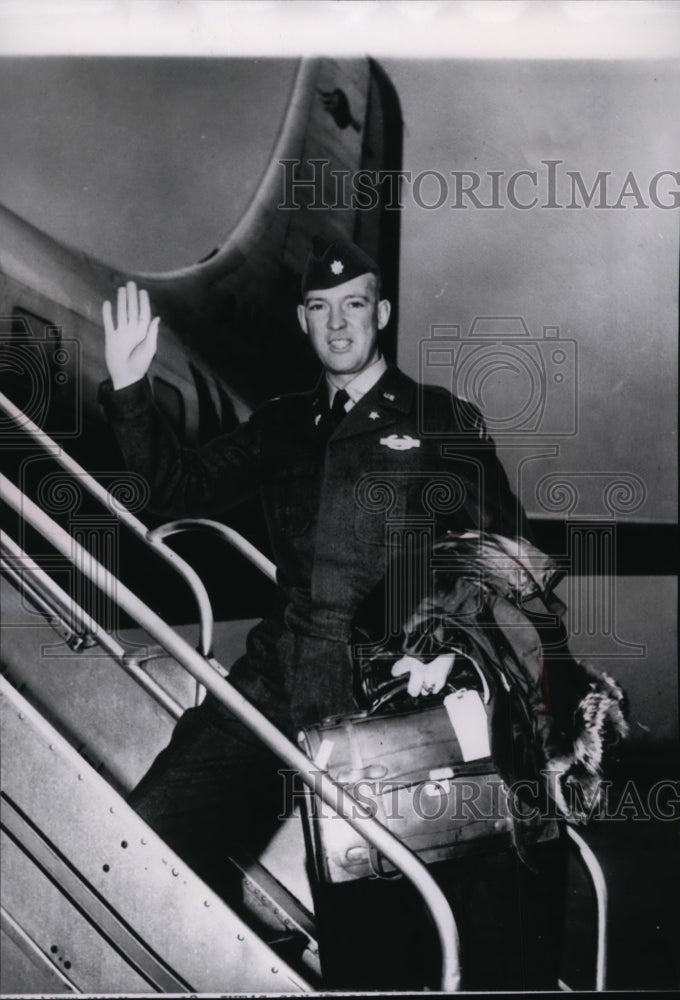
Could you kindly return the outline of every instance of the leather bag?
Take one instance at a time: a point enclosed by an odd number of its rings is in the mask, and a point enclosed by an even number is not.
[[[505,785],[490,756],[488,730],[489,689],[482,682],[478,687],[448,687],[434,704],[415,710],[372,715],[367,712],[309,727],[300,733],[299,741],[304,752],[396,836],[428,864],[476,853],[501,850],[514,843],[522,853],[521,845],[551,838],[557,832],[520,815],[517,802],[511,803]],[[307,844],[317,880],[332,883],[373,876],[391,877],[396,870],[355,829],[312,793],[308,793],[303,814]]]

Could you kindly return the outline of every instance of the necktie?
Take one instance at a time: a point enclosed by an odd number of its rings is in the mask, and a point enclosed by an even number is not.
[[[349,401],[349,396],[346,390],[340,389],[335,394],[331,408],[327,412],[325,422],[327,436],[331,436],[346,414],[345,405]]]

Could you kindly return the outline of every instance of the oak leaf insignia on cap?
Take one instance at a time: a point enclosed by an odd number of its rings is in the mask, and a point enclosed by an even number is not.
[[[379,274],[379,267],[376,261],[355,244],[349,240],[336,239],[329,242],[316,235],[312,242],[312,249],[307,259],[302,278],[302,295],[312,290],[322,290],[334,287],[367,273]]]

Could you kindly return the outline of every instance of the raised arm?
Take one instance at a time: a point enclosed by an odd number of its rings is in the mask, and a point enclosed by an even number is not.
[[[256,490],[259,485],[260,456],[257,418],[252,418],[230,434],[217,438],[198,449],[183,448],[169,423],[155,405],[147,373],[155,353],[160,319],[152,316],[148,293],[130,282],[118,290],[115,317],[110,302],[103,303],[106,363],[111,379],[100,388],[100,399],[121,451],[126,467],[145,478],[150,488],[150,508],[160,514],[170,516],[206,516],[219,513]]]

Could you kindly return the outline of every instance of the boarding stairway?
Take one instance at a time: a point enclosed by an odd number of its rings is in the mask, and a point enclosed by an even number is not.
[[[31,596],[10,581],[19,562],[4,542],[2,591],[3,629],[2,728],[2,882],[3,930],[13,938],[12,952],[27,948],[41,975],[30,974],[36,991],[52,992],[41,973],[58,971],[77,991],[96,992],[108,987],[124,993],[163,987],[163,991],[215,992],[224,981],[252,990],[294,991],[317,983],[318,967],[311,914],[278,880],[245,854],[233,860],[242,869],[244,892],[239,921],[125,804],[123,795],[136,780],[142,759],[158,750],[169,735],[175,715],[141,692],[133,671],[145,669],[138,652],[127,657],[128,674],[86,633],[73,631],[62,609],[41,594],[42,615],[50,616],[52,625],[36,626],[37,589],[33,580]],[[133,922],[146,949],[160,933],[156,953],[171,949],[175,985],[152,966],[139,970],[129,935],[113,935],[127,962],[110,965],[112,943],[93,933],[87,922],[101,928],[100,904],[92,908],[93,896],[89,888],[111,900],[116,896],[114,925]],[[161,675],[175,664],[151,646],[147,665]],[[178,959],[200,956],[195,968],[179,969]],[[83,968],[80,959],[100,953],[95,968]],[[225,971],[224,962],[230,940],[237,949]],[[54,641],[59,635],[80,647],[78,652]],[[179,674],[162,680],[179,688]],[[194,694],[185,681],[186,701]],[[284,957],[289,956],[297,971],[292,972]],[[138,727],[145,725],[148,731],[140,738]],[[68,960],[70,972],[57,964]],[[77,911],[86,911],[85,924]],[[126,914],[133,908],[135,922]],[[179,921],[177,909],[187,914]]]
[[[186,582],[198,602],[199,642],[195,649],[195,629],[172,628],[39,504],[3,475],[2,499],[15,516],[15,535],[1,533],[3,629],[0,719],[2,726],[2,954],[17,983],[30,983],[30,989],[3,988],[3,992],[169,993],[308,992],[319,988],[320,974],[311,903],[288,873],[290,853],[271,854],[274,866],[239,849],[230,859],[242,875],[243,898],[227,903],[210,890],[125,803],[125,795],[141,776],[139,752],[131,753],[134,741],[149,741],[142,771],[166,741],[178,716],[208,690],[246,724],[291,769],[417,887],[431,915],[441,951],[441,988],[447,992],[460,988],[456,921],[443,894],[421,861],[314,764],[228,683],[226,668],[215,655],[216,633],[209,596],[196,572],[167,545],[168,538],[188,530],[214,532],[274,580],[274,566],[234,531],[214,521],[185,519],[151,530],[1,394],[0,411],[37,453],[46,454]],[[108,630],[62,585],[65,566],[70,581],[87,581],[138,625],[136,630]],[[604,989],[606,966],[606,891],[600,870],[584,840],[570,830],[594,882],[598,909],[597,989]],[[20,543],[26,538],[46,541],[51,555],[32,556]]]

